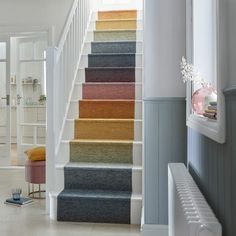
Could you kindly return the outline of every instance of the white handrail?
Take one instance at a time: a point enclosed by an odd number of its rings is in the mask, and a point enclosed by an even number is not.
[[[55,162],[61,141],[66,119],[69,109],[70,101],[72,97],[73,88],[75,83],[79,66],[79,62],[82,55],[82,49],[85,42],[85,37],[89,24],[90,18],[92,14],[92,10],[90,0],[75,0],[72,6],[59,42],[58,48],[54,47],[47,49],[47,62],[46,66],[47,70],[47,123],[46,133],[47,131],[46,140],[47,155],[46,164],[46,181],[47,211],[49,208],[49,202],[48,197],[50,192],[54,190],[55,182]]]

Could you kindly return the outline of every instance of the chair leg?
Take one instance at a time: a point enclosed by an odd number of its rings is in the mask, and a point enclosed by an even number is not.
[[[32,184],[32,187],[33,197],[34,199],[34,184]]]
[[[39,198],[41,198],[41,185],[39,183]]]

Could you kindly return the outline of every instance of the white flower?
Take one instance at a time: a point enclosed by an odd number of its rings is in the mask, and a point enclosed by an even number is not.
[[[205,84],[205,82],[202,77],[200,73],[194,66],[194,65],[187,63],[187,61],[183,56],[180,65],[182,77],[184,83],[189,82],[187,81],[192,82],[198,84]]]

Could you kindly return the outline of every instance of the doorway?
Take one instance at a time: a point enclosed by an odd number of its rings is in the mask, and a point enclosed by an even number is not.
[[[0,94],[1,98],[0,105],[0,166],[20,166],[25,164],[26,158],[25,151],[30,148],[38,146],[45,146],[46,126],[46,55],[45,51],[48,44],[47,41],[47,33],[38,33],[36,34],[31,34],[16,36],[0,37]]]

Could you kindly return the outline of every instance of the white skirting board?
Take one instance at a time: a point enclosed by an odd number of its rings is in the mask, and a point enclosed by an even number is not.
[[[168,226],[166,225],[159,225],[149,224],[145,224],[142,226],[141,235],[144,236],[168,236]]]
[[[169,235],[168,230],[168,225],[164,225],[150,224],[145,224],[144,219],[144,208],[142,208],[141,226],[141,235],[144,236],[167,236]]]

